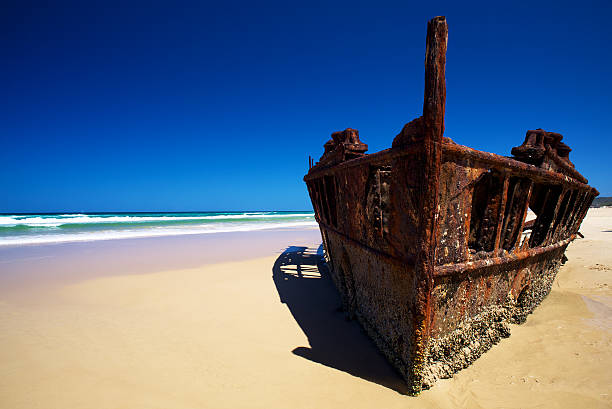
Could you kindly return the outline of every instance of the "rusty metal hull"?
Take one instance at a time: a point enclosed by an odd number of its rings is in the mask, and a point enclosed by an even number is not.
[[[382,352],[401,374],[414,394],[468,365],[502,338],[509,335],[508,323],[521,323],[547,294],[564,257],[566,246],[573,240],[592,201],[598,194],[574,168],[569,159],[569,147],[561,142],[561,135],[540,130],[528,131],[523,145],[513,149],[514,159],[460,146],[442,136],[445,92],[444,61],[447,28],[445,19],[439,17],[430,21],[428,28],[424,116],[406,125],[388,150],[368,155],[357,131],[350,129],[333,134],[320,161],[304,176],[320,229],[333,280],[341,296],[345,312],[357,319]]]

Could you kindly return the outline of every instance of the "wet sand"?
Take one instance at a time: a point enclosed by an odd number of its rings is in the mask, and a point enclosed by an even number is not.
[[[512,325],[512,336],[503,340],[469,367],[415,398],[402,395],[402,382],[355,323],[345,320],[335,291],[316,254],[321,240],[317,230],[223,234],[214,239],[195,236],[0,248],[0,408],[310,408],[314,407],[389,408],[608,408],[612,407],[612,209],[591,209],[581,229],[586,238],[577,240],[568,247],[568,262],[562,267],[550,294],[524,325]]]

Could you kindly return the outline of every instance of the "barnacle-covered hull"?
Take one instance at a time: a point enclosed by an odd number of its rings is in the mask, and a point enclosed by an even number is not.
[[[411,122],[396,136],[390,149],[368,155],[356,129],[333,133],[321,159],[305,177],[335,285],[339,290],[346,312],[357,319],[379,348],[405,379],[413,394],[431,386],[436,379],[450,376],[470,363],[503,337],[509,335],[508,322],[522,322],[549,292],[567,246],[574,238],[593,199],[598,194],[574,168],[569,159],[569,147],[561,142],[561,135],[540,130],[528,131],[523,145],[513,149],[514,159],[459,146],[443,136],[445,93],[444,73],[447,26],[443,16],[429,21],[427,41],[425,99],[423,116]]]

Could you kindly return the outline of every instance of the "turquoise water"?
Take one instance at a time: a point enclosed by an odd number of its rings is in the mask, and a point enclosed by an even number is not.
[[[203,212],[181,213],[91,213],[57,214],[0,214],[0,245],[14,245],[103,240],[143,237],[194,234],[211,234],[224,232],[247,231],[270,229],[315,227],[316,223],[312,212],[289,212],[273,211],[271,212]]]

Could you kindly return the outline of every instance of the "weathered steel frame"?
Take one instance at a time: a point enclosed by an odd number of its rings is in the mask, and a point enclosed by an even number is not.
[[[504,273],[510,277],[512,294],[517,297],[540,270],[547,276],[533,284],[540,287],[521,311],[523,315],[536,306],[547,293],[546,287],[556,272],[565,248],[574,238],[590,204],[598,192],[574,169],[567,156],[568,146],[562,160],[548,145],[544,154],[550,161],[552,168],[545,168],[511,158],[480,151],[456,144],[444,137],[445,85],[445,58],[447,42],[447,26],[444,17],[436,17],[428,23],[423,116],[407,125],[401,141],[392,148],[365,156],[363,152],[368,147],[359,141],[358,131],[350,129],[332,135],[333,139],[325,145],[326,153],[319,164],[309,163],[309,171],[305,178],[332,269],[342,271],[338,280],[350,279],[351,260],[346,261],[348,249],[372,260],[380,260],[381,265],[394,266],[396,277],[410,281],[414,299],[405,300],[411,307],[412,328],[409,357],[391,350],[366,318],[360,315],[355,300],[355,288],[348,290],[349,301],[344,303],[350,315],[358,318],[382,350],[407,380],[412,393],[418,393],[424,384],[431,384],[432,378],[428,358],[431,346],[431,334],[434,318],[433,291],[442,281],[467,282],[466,295],[476,297],[481,293],[487,300],[492,289],[490,277]],[[486,172],[494,172],[501,182],[500,194],[495,197],[497,209],[487,213],[487,234],[492,244],[492,251],[481,251],[472,257],[467,241],[464,253],[454,252],[437,262],[436,253],[441,247],[439,242],[441,182],[442,167],[449,163],[469,171],[456,180],[458,192],[443,204],[463,209],[472,205],[474,186]],[[385,236],[382,197],[382,183],[378,167],[396,168],[391,172],[396,188],[404,182],[401,172],[410,172],[411,190],[407,190],[409,202],[418,196],[418,224],[412,238],[415,247],[405,247]],[[380,231],[373,245],[371,233],[354,236],[355,228],[342,225],[339,212],[352,211],[345,195],[349,195],[354,206],[359,188],[342,193],[355,175],[365,182],[363,175],[367,169],[374,169],[375,186],[368,191],[377,191],[379,219],[375,228]],[[547,226],[537,231],[542,239],[537,246],[529,247],[530,240],[524,241],[522,233],[527,227],[526,217],[531,201],[542,199],[536,186],[548,196],[553,188],[560,192],[553,209],[542,219]],[[445,223],[451,221],[469,235],[471,212],[459,217],[447,211]],[[350,216],[362,223],[369,220],[364,206],[357,204],[358,210]],[[395,204],[394,210],[416,212],[405,203]],[[457,319],[470,318],[465,307],[461,307]],[[331,242],[344,253],[335,255],[330,250]],[[405,165],[415,157],[419,158],[417,168]],[[330,193],[344,197],[344,203],[328,197]],[[480,284],[484,284],[480,293],[470,292]],[[377,273],[367,267],[368,280]],[[539,216],[532,229],[532,234],[541,222]],[[542,209],[547,210],[547,197],[543,198]],[[506,239],[508,225],[511,229],[509,243]],[[509,188],[512,178],[516,178],[511,193]],[[479,357],[481,350],[473,353],[471,359]],[[456,204],[463,199],[471,203]],[[340,136],[351,137],[343,142]],[[499,298],[499,290],[492,295]],[[395,234],[399,227],[393,225]]]

